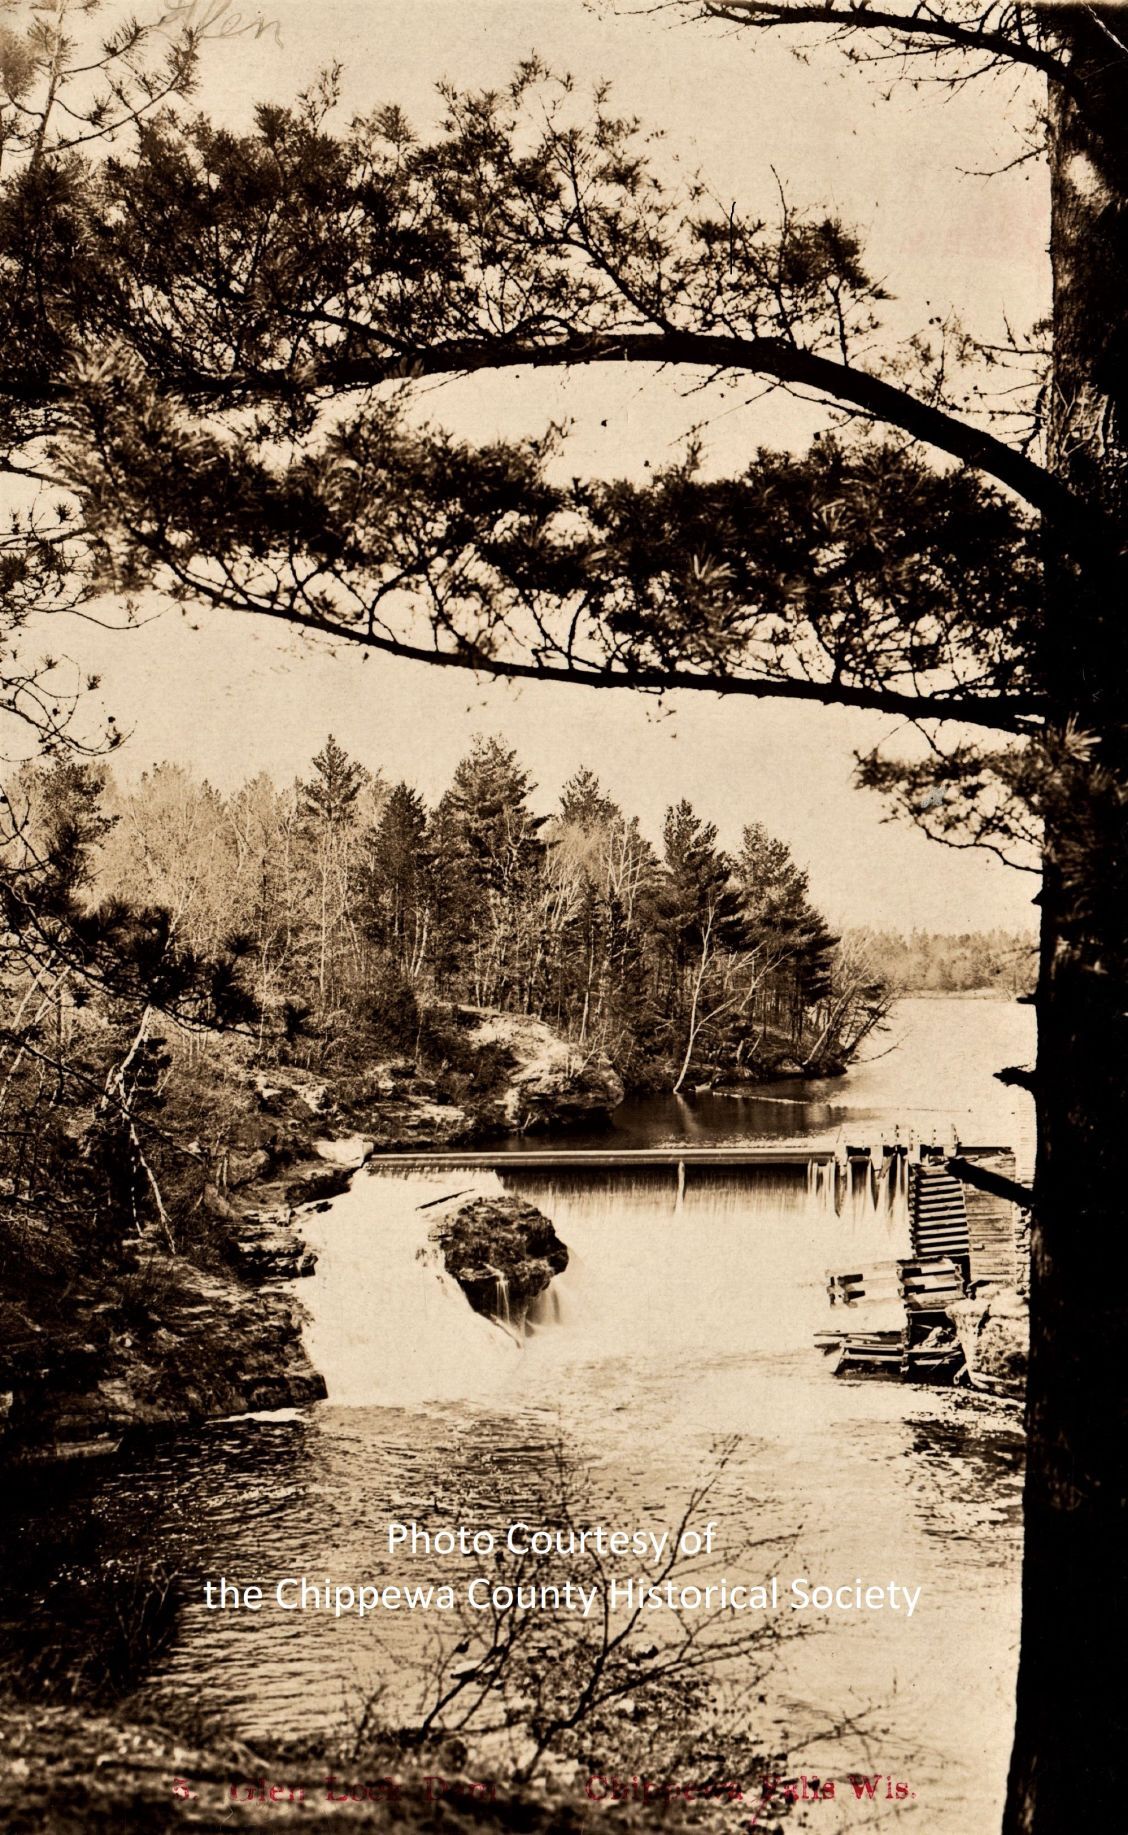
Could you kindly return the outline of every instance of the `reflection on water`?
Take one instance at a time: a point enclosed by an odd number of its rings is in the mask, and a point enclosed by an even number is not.
[[[999,1084],[994,1073],[1002,1067],[1033,1062],[1035,1043],[1034,1010],[1013,1001],[915,998],[895,1002],[887,1030],[866,1041],[863,1058],[844,1078],[815,1080],[787,1079],[744,1095],[662,1096],[630,1099],[616,1112],[608,1129],[569,1133],[571,1145],[611,1149],[684,1144],[701,1146],[789,1141],[850,1144],[875,1137],[943,1141],[952,1130],[967,1144],[1014,1145],[1024,1166],[1033,1162],[1033,1107],[1025,1093]],[[530,1136],[497,1143],[516,1153],[543,1145],[543,1137]]]
[[[381,1683],[408,1704],[423,1631],[410,1617],[207,1613],[199,1602],[202,1578],[222,1573],[247,1585],[293,1574],[402,1581],[404,1563],[386,1554],[385,1523],[410,1516],[501,1525],[537,1507],[556,1444],[588,1471],[593,1519],[665,1527],[728,1434],[741,1439],[712,1504],[723,1554],[751,1537],[780,1540],[782,1572],[829,1584],[898,1582],[923,1589],[916,1615],[845,1615],[781,1651],[761,1708],[764,1742],[789,1747],[798,1769],[836,1778],[863,1769],[908,1779],[918,1794],[902,1813],[920,1835],[985,1835],[997,1827],[1007,1758],[1016,1638],[1020,1446],[1013,1416],[974,1396],[873,1381],[835,1381],[809,1341],[822,1315],[824,1269],[850,1254],[892,1257],[904,1248],[904,1208],[898,1193],[865,1184],[837,1211],[827,1186],[787,1168],[691,1173],[681,1190],[671,1169],[583,1177],[521,1166],[517,1157],[498,1175],[447,1171],[407,1177],[374,1171],[308,1223],[321,1255],[317,1276],[300,1290],[311,1311],[310,1347],[329,1384],[329,1402],[290,1422],[233,1422],[127,1455],[117,1471],[42,1482],[10,1510],[23,1535],[2,1589],[8,1599],[43,1597],[43,1563],[28,1552],[47,1529],[57,1547],[84,1524],[71,1579],[97,1586],[98,1562],[124,1538],[139,1539],[184,1571],[188,1602],[178,1638],[152,1674],[155,1686],[222,1715],[246,1737],[308,1733],[337,1724]],[[546,1316],[524,1348],[472,1314],[427,1247],[431,1198],[467,1186],[518,1192],[547,1211],[572,1252],[555,1317]],[[989,1082],[991,1068],[1024,1055],[1012,1007],[984,1014],[989,1003],[918,1003],[933,1034],[902,1060],[902,1087],[915,1097],[934,1096],[940,1128],[983,1087],[994,1104],[977,1135],[1005,1128],[1012,1094]],[[840,1111],[894,1128],[898,1111],[877,1098],[898,1082],[886,1058],[835,1089]],[[820,1104],[792,1106],[777,1136],[825,1137],[830,1125]],[[723,1106],[731,1137],[751,1138],[770,1102]],[[827,1832],[860,1823],[851,1794],[814,1812]],[[970,1073],[958,1023],[971,1015],[980,1054]],[[448,1577],[416,1560],[407,1579]]]

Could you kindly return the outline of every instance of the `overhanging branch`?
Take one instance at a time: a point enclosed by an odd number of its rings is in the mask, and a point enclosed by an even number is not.
[[[296,393],[361,391],[389,381],[517,368],[569,368],[595,363],[629,363],[700,368],[715,372],[743,370],[813,390],[831,400],[856,409],[992,477],[1054,523],[1057,535],[1083,548],[1091,560],[1094,548],[1107,554],[1115,543],[1111,526],[1054,475],[1001,440],[869,372],[800,348],[781,338],[752,338],[674,330],[665,333],[607,332],[545,344],[508,342],[503,339],[451,341],[407,354],[333,357],[299,375],[282,369],[245,370],[224,375],[186,374],[173,378],[167,387],[184,398],[217,403],[286,398]],[[0,372],[0,395],[20,394],[26,386],[23,378]],[[373,328],[366,333],[374,341],[384,341]],[[71,391],[60,383],[59,396]]]
[[[684,690],[767,699],[780,699],[902,715],[910,719],[947,720],[1029,737],[1040,730],[1040,705],[1033,697],[915,695],[892,690],[799,680],[743,677],[722,672],[696,672],[674,668],[604,669],[543,662],[523,662],[493,655],[472,646],[446,651],[415,644],[265,601],[245,603],[237,608],[281,620],[314,633],[408,660],[520,680],[549,681],[600,689],[619,689],[659,693]],[[191,589],[218,607],[231,609],[231,602],[221,590],[196,581]]]
[[[907,391],[868,372],[806,350],[778,338],[747,338],[685,331],[661,333],[633,332],[608,333],[544,346],[465,342],[420,351],[412,361],[381,367],[383,374],[431,375],[513,367],[557,367],[616,361],[724,370],[746,370],[814,390],[831,399],[856,408],[991,476],[1059,526],[1081,535],[1090,549],[1095,539],[1108,547],[1110,528],[1051,473],[994,436],[918,399]]]
[[[810,390],[903,432],[993,478],[1055,524],[1055,533],[1074,547],[1117,555],[1122,550],[1109,523],[1044,467],[992,435],[873,374],[777,338],[741,338],[691,330],[599,332],[549,343],[521,343],[502,338],[458,340],[389,353],[380,328],[356,324],[351,336],[384,346],[381,353],[329,357],[300,369],[239,369],[220,374],[184,370],[165,381],[165,390],[182,399],[220,407],[304,395],[345,395],[391,382],[500,369],[575,369],[586,363],[651,363],[711,371],[747,371]],[[63,407],[75,397],[75,385],[0,369],[0,398]]]
[[[941,50],[946,44],[960,50],[981,52],[1032,68],[1056,82],[1070,87],[1070,73],[1066,65],[1041,46],[980,25],[965,25],[922,10],[905,14],[847,0],[845,4],[811,4],[786,0],[701,0],[705,15],[763,30],[806,24],[821,24],[840,29],[867,31],[888,31],[905,37],[922,39]]]
[[[165,390],[184,399],[221,406],[319,393],[347,394],[396,380],[514,368],[562,368],[613,362],[701,368],[716,372],[740,369],[811,389],[829,399],[857,409],[989,475],[1055,523],[1058,533],[1107,551],[1114,540],[1109,525],[1050,472],[1004,442],[871,373],[803,349],[781,338],[736,336],[688,331],[609,331],[547,343],[523,343],[498,339],[458,340],[385,355],[387,343],[378,328],[357,325],[353,335],[385,346],[380,353],[331,357],[297,371],[283,368],[242,369],[220,374],[185,370],[166,379]],[[0,398],[64,406],[77,394],[73,383],[48,381],[0,368]]]

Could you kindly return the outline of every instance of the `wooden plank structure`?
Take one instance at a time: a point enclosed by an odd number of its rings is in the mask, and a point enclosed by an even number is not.
[[[885,1370],[894,1375],[903,1375],[904,1339],[903,1330],[889,1329],[845,1334],[839,1340],[833,1370],[834,1375],[853,1369],[868,1370]]]
[[[923,1159],[909,1165],[909,1192],[910,1238],[914,1254],[919,1257],[948,1256],[966,1264],[969,1254],[968,1217],[963,1186],[941,1161]]]
[[[969,1243],[969,1286],[973,1289],[982,1284],[1014,1285],[1018,1276],[1017,1226],[1017,1207],[1013,1200],[968,1185],[964,1187]],[[1010,1148],[961,1148],[961,1156],[1011,1182],[1016,1181],[1016,1156]]]
[[[865,1301],[889,1300],[898,1297],[899,1289],[896,1262],[878,1263],[856,1271],[837,1272],[827,1271],[827,1292],[831,1306],[853,1306]]]
[[[899,1292],[907,1313],[945,1311],[948,1306],[964,1296],[965,1286],[960,1268],[950,1255],[900,1260],[897,1264]]]
[[[1017,1278],[1016,1207],[1012,1199],[965,1184],[949,1170],[945,1150],[924,1145],[909,1163],[909,1226],[912,1255],[893,1264],[903,1323],[888,1329],[832,1329],[815,1334],[818,1347],[835,1355],[835,1373],[852,1370],[896,1373],[906,1380],[951,1381],[963,1366],[963,1354],[953,1332],[950,1307],[982,1284],[1012,1284]],[[828,1293],[832,1307],[856,1308],[866,1301],[889,1298],[886,1264],[828,1272]],[[1016,1155],[1006,1147],[960,1148],[963,1157],[1014,1184]]]
[[[952,1378],[964,1360],[958,1340],[954,1339],[948,1308],[965,1295],[965,1283],[962,1265],[950,1256],[941,1255],[904,1260],[898,1263],[900,1292],[906,1320],[900,1372],[903,1378],[919,1380],[940,1380]]]
[[[880,1263],[870,1270],[828,1273],[830,1305],[852,1309],[867,1301],[897,1298],[902,1310],[902,1322],[890,1328],[832,1329],[815,1334],[815,1344],[826,1353],[835,1353],[834,1374],[852,1370],[885,1372],[911,1380],[949,1380],[963,1361],[959,1345],[952,1340],[947,1307],[966,1292],[961,1268],[951,1256],[902,1258],[887,1267]]]

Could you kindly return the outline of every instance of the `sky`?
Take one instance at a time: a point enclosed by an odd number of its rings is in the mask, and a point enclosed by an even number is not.
[[[235,126],[247,124],[255,100],[288,100],[332,60],[341,62],[345,115],[395,101],[424,129],[437,118],[436,82],[495,87],[533,50],[583,83],[610,78],[619,106],[664,131],[666,156],[705,172],[719,197],[771,213],[782,188],[792,203],[833,209],[862,230],[870,269],[896,296],[891,318],[901,336],[956,307],[973,329],[992,337],[1008,322],[1023,329],[1046,308],[1046,182],[1032,163],[984,178],[1013,159],[1028,98],[992,81],[956,92],[884,84],[829,50],[798,59],[793,41],[691,23],[667,10],[589,0],[266,0],[194,0],[193,16],[212,20],[198,105]],[[148,603],[142,629],[115,634],[75,621],[64,646],[78,668],[101,673],[105,703],[128,736],[114,769],[129,779],[160,758],[181,759],[224,788],[263,767],[282,779],[301,773],[329,730],[368,765],[437,797],[476,733],[503,732],[539,785],[537,804],[545,810],[580,762],[655,836],[665,807],[685,794],[734,846],[744,823],[755,819],[783,838],[810,873],[812,892],[835,924],[947,929],[1031,928],[1034,880],[980,853],[943,850],[903,823],[885,821],[881,799],[851,787],[852,756],[894,736],[897,720],[854,712],[684,693],[658,701],[636,695],[548,684],[509,684],[298,638],[284,626]],[[573,423],[566,470],[630,476],[674,456],[704,408],[682,379],[601,369],[574,375],[485,376],[433,390],[429,415],[469,438],[529,433],[564,415]],[[820,422],[817,410],[751,386],[711,403],[704,436],[709,470],[738,467],[758,444],[803,442]]]

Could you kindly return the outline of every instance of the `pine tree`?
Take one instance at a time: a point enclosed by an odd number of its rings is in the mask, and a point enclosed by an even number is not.
[[[808,875],[798,867],[785,843],[771,836],[761,822],[754,822],[743,827],[741,851],[736,866],[748,909],[762,921],[769,919],[772,911],[793,909],[808,897]]]
[[[664,942],[668,966],[667,989],[675,1049],[680,1061],[673,1087],[676,1094],[684,1082],[702,1033],[721,1009],[731,1004],[727,995],[718,1008],[710,999],[719,964],[727,953],[740,950],[746,939],[745,919],[729,856],[717,847],[717,827],[698,818],[685,798],[667,810],[663,830],[663,862],[651,906],[658,934]]]
[[[413,980],[421,971],[427,942],[427,918],[426,901],[428,860],[426,847],[427,813],[422,798],[407,783],[399,782],[390,790],[378,821],[370,833],[366,858],[361,873],[361,892],[367,928],[374,940],[394,957],[403,971]]]
[[[664,820],[662,871],[654,905],[676,968],[697,959],[707,935],[712,948],[739,947],[745,939],[745,923],[739,891],[733,876],[733,862],[717,845],[717,826],[698,817],[687,799],[668,809]]]
[[[835,955],[839,942],[810,901],[808,874],[797,865],[785,843],[773,836],[757,821],[744,827],[737,871],[751,938],[762,953],[776,963],[758,995],[760,1013],[788,1029],[794,1055],[803,1058],[803,1030],[808,1012],[833,991]]]
[[[364,767],[353,761],[330,733],[322,750],[312,760],[312,777],[300,785],[300,808],[303,816],[332,830],[344,829],[355,821],[357,800],[369,776]]]
[[[313,969],[320,1023],[326,1038],[342,1024],[341,1006],[350,955],[354,974],[361,968],[352,917],[355,867],[355,834],[360,794],[371,781],[369,772],[349,757],[330,732],[322,751],[313,758],[311,777],[298,785],[299,811],[308,834],[309,897],[314,917],[314,964]]]
[[[539,858],[540,848],[535,835],[542,823],[531,814],[527,801],[535,786],[518,763],[515,750],[496,737],[486,738],[476,737],[470,753],[460,762],[444,800],[461,840],[471,878],[485,891],[511,891],[517,880],[525,877]]]
[[[527,800],[535,786],[517,761],[515,751],[498,738],[477,738],[470,753],[459,764],[438,809],[449,842],[454,846],[454,915],[460,927],[469,975],[469,991],[476,1004],[489,1005],[500,1001],[526,1006],[539,961],[533,895],[544,854],[538,834],[544,819],[533,816]]]
[[[613,800],[604,794],[598,778],[587,766],[581,766],[564,785],[560,800],[560,819],[562,823],[573,824],[584,830],[596,829],[622,819],[621,812]]]

